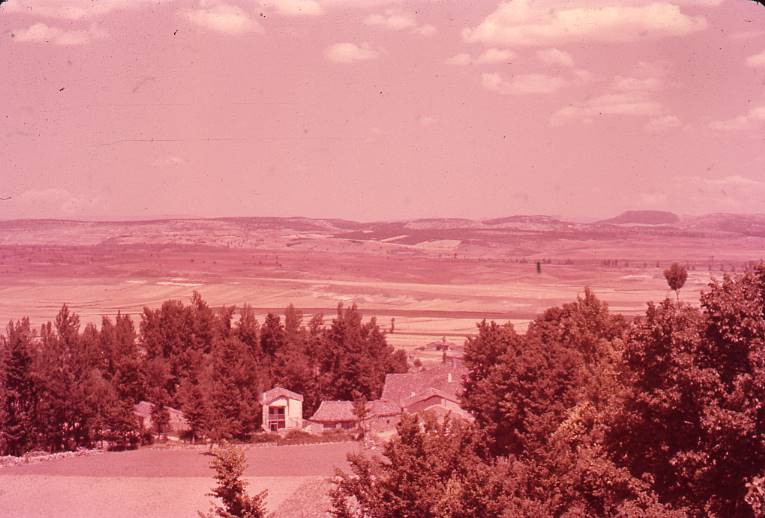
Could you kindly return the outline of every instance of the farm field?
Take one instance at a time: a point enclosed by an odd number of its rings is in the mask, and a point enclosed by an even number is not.
[[[143,516],[162,518],[188,517],[209,509],[211,498],[206,495],[214,485],[213,473],[209,466],[210,457],[202,454],[207,450],[193,447],[168,449],[150,447],[128,452],[110,452],[10,467],[0,468],[0,507],[3,516],[19,518],[43,518],[57,516],[92,518],[107,516],[117,518]],[[268,488],[267,507],[281,517],[316,516],[327,505],[326,492],[335,469],[347,467],[346,454],[358,448],[355,442],[330,444],[250,447],[246,449],[248,467],[244,477],[249,483],[249,491],[253,493]]]
[[[35,326],[53,318],[64,301],[87,322],[100,323],[101,316],[127,312],[139,320],[143,306],[156,307],[169,298],[188,300],[195,289],[212,305],[252,305],[260,315],[281,310],[290,302],[310,315],[320,312],[330,319],[338,303],[358,304],[366,316],[376,316],[383,329],[395,328],[388,338],[393,345],[413,350],[443,337],[458,344],[473,331],[476,322],[484,318],[512,322],[520,329],[545,308],[572,300],[588,285],[615,310],[629,315],[641,314],[648,300],[662,299],[669,294],[661,271],[674,260],[690,265],[689,279],[680,296],[693,303],[709,280],[759,261],[765,246],[762,217],[721,216],[683,220],[676,225],[653,226],[567,223],[545,217],[517,217],[488,222],[461,220],[419,220],[395,223],[364,223],[296,218],[257,218],[210,220],[165,220],[144,222],[0,221],[0,321],[29,316]]]

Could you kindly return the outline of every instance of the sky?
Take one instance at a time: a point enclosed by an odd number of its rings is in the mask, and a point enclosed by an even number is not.
[[[609,217],[625,210],[667,210],[686,215],[714,212],[765,213],[765,7],[748,0],[511,0],[505,1],[283,0],[6,0],[0,7],[0,199],[0,218],[139,219],[170,217],[279,216],[334,217],[365,221],[436,217],[492,218],[516,214],[544,214],[576,219]]]

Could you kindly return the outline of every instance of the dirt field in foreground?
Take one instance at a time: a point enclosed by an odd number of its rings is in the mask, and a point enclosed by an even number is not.
[[[19,518],[47,518],[54,517],[77,518],[134,518],[138,517],[187,518],[196,516],[196,511],[208,511],[212,499],[206,495],[214,485],[208,457],[202,449],[168,449],[146,448],[137,451],[99,454],[0,469],[0,516]],[[283,518],[321,516],[328,503],[325,494],[329,486],[328,479],[336,468],[347,468],[346,455],[357,448],[355,443],[292,446],[260,446],[246,449],[248,468],[245,473],[250,493],[268,489],[267,506]]]

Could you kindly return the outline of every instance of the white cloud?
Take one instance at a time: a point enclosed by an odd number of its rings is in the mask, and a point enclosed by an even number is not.
[[[516,54],[512,50],[505,49],[489,48],[476,58],[472,58],[469,53],[459,53],[445,60],[445,63],[451,65],[487,64],[492,64],[505,63],[515,58]]]
[[[90,18],[104,15],[114,11],[144,6],[155,5],[158,0],[9,0],[0,8],[8,13],[21,13],[36,16],[74,20]]]
[[[597,117],[609,115],[634,116],[641,117],[651,116],[658,117],[662,111],[662,105],[654,97],[663,85],[663,70],[657,66],[643,61],[634,66],[629,75],[615,77],[603,94],[563,107],[553,114],[550,121],[552,125],[561,125],[571,121],[590,123]]]
[[[83,193],[77,194],[64,189],[54,188],[28,190],[13,198],[15,203],[22,214],[26,214],[36,217],[51,215],[55,216],[80,216],[88,213],[94,208],[100,204],[101,200],[98,196]]]
[[[399,9],[388,9],[382,14],[374,14],[367,16],[364,20],[364,24],[378,26],[391,30],[400,30],[413,27],[417,25],[415,18],[413,13],[397,10]]]
[[[261,28],[257,22],[251,18],[249,14],[240,7],[224,3],[207,0],[201,0],[198,8],[185,10],[180,13],[195,25],[214,31],[229,34],[240,34],[250,32],[260,32]]]
[[[738,31],[730,34],[730,38],[736,40],[746,40],[756,38],[765,35],[765,31],[756,29],[753,30]]]
[[[501,75],[496,73],[484,73],[482,76],[482,85],[488,90],[497,92],[502,94],[517,95],[540,94],[548,94],[556,92],[566,84],[566,81],[561,77],[542,74],[526,74],[516,75],[507,80],[503,79]]]
[[[481,64],[490,64],[505,63],[515,58],[515,53],[510,50],[506,49],[488,48],[476,59],[476,63]]]
[[[673,115],[667,115],[654,118],[645,124],[644,128],[650,132],[664,132],[681,126],[682,124],[679,118]]]
[[[750,67],[765,68],[765,49],[763,51],[757,54],[750,56],[746,59],[746,64]]]
[[[613,81],[612,86],[614,90],[623,91],[654,91],[659,89],[662,85],[662,80],[657,77],[641,77],[643,78],[628,76],[616,76]]]
[[[427,37],[433,36],[437,31],[436,27],[427,23],[416,28],[413,32],[420,35]]]
[[[575,64],[572,58],[567,52],[554,48],[549,48],[537,51],[537,57],[545,64],[553,66],[571,67]]]
[[[748,113],[728,120],[720,121],[716,121],[709,124],[710,128],[718,130],[727,131],[744,130],[749,129],[760,123],[765,122],[765,105],[751,108]]]
[[[55,27],[49,26],[44,23],[37,23],[25,29],[16,30],[12,33],[14,41],[19,42],[27,42],[44,43],[65,46],[81,45],[86,44],[95,39],[105,38],[106,32],[94,25],[87,30],[68,31]]]
[[[314,16],[323,14],[324,10],[320,2],[316,0],[272,0],[269,2],[265,2],[262,4],[266,7],[273,7],[278,14],[288,16]]]
[[[470,55],[466,53],[459,53],[445,60],[445,63],[449,65],[467,65],[472,63],[472,59]]]
[[[676,186],[674,190],[687,193],[689,200],[695,204],[709,209],[740,210],[741,206],[749,206],[756,205],[762,207],[765,196],[765,182],[737,174],[733,174],[719,178],[710,178],[699,176],[680,176],[675,178],[674,182]]]
[[[661,104],[653,99],[633,93],[608,93],[578,103],[574,103],[560,109],[553,114],[550,121],[552,125],[557,126],[573,120],[578,120],[585,123],[591,123],[596,117],[610,115],[635,116],[645,116],[658,115],[662,110]]]
[[[701,16],[692,17],[683,13],[677,5],[661,1],[633,5],[615,2],[609,5],[602,2],[586,3],[581,0],[570,2],[558,0],[510,0],[502,3],[477,26],[462,30],[465,41],[495,45],[543,46],[585,41],[604,42],[622,42],[674,36],[682,36],[707,28],[707,21]]]
[[[358,45],[348,42],[344,42],[331,45],[325,50],[325,56],[331,61],[338,63],[350,63],[358,61],[365,61],[374,59],[378,57],[378,52],[369,47],[369,45],[365,43]]]
[[[431,25],[419,25],[417,21],[414,13],[396,8],[390,8],[381,13],[371,14],[364,19],[364,23],[368,25],[380,27],[388,30],[399,31],[408,29],[412,32],[423,36],[431,36],[436,33],[436,28]]]

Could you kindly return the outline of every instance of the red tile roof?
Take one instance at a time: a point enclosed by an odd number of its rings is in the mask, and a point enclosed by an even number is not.
[[[426,399],[435,396],[451,401],[459,405],[460,403],[460,398],[454,394],[433,387],[429,387],[423,391],[412,396],[404,399],[401,404],[402,407],[406,408],[415,403]]]
[[[384,400],[375,400],[368,402],[367,406],[371,417],[387,417],[401,414],[401,407],[395,403]]]
[[[316,422],[341,422],[356,421],[359,419],[354,415],[353,408],[353,402],[349,401],[322,401],[319,407],[314,414],[309,420]]]
[[[319,422],[339,422],[358,421],[358,417],[354,414],[352,401],[322,401],[319,407],[314,414],[309,420]],[[367,402],[368,417],[386,417],[400,415],[402,410],[400,406],[390,401],[376,400]]]
[[[381,398],[382,399],[394,402],[400,406],[404,406],[403,402],[407,399],[422,393],[431,388],[439,390],[449,395],[451,399],[458,397],[462,382],[462,377],[468,372],[462,362],[452,358],[449,362],[440,364],[429,369],[418,372],[402,374],[387,374]]]

